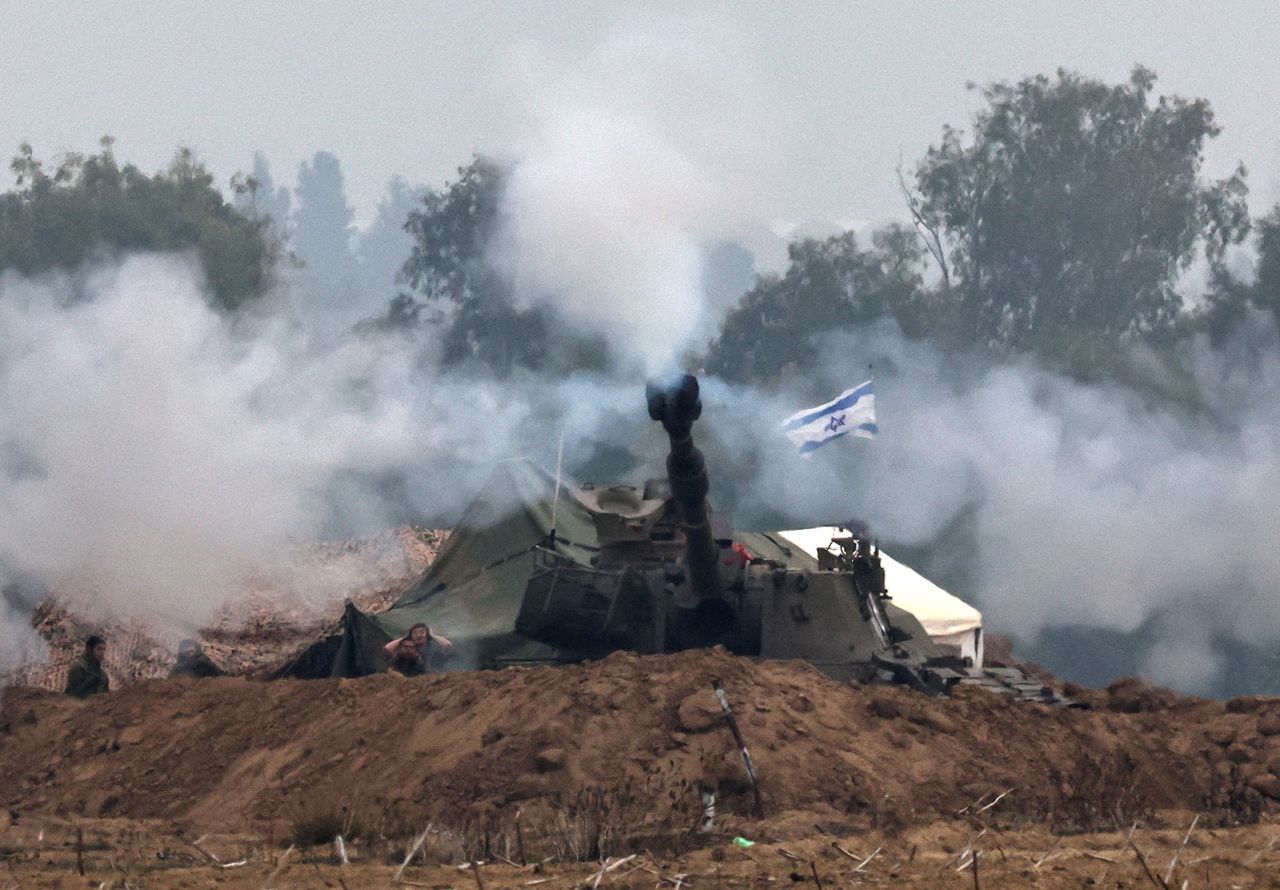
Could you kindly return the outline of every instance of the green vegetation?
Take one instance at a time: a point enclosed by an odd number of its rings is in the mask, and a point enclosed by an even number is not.
[[[424,303],[451,303],[443,344],[442,361],[447,367],[476,362],[503,376],[520,367],[535,370],[600,369],[608,363],[607,349],[600,338],[580,335],[558,321],[549,310],[541,307],[523,308],[516,305],[510,280],[488,262],[488,249],[499,225],[499,208],[506,168],[492,159],[477,156],[470,165],[459,169],[459,179],[438,191],[428,190],[419,208],[410,213],[405,228],[413,238],[412,252],[400,275],[413,291],[392,302],[391,318],[417,321]]]
[[[211,297],[219,307],[233,311],[262,293],[268,285],[278,249],[266,232],[267,220],[255,220],[236,212],[213,185],[212,177],[187,148],[179,150],[166,171],[148,176],[132,164],[121,166],[114,156],[110,139],[104,139],[98,155],[69,154],[50,172],[25,143],[11,165],[18,187],[0,195],[0,269],[33,275],[53,270],[74,270],[95,259],[115,256],[127,251],[194,251],[200,260]]]
[[[976,340],[1019,348],[1053,348],[1064,338],[1090,336],[1110,339],[1128,334],[1169,331],[1184,307],[1174,281],[1202,249],[1212,262],[1219,262],[1226,247],[1244,237],[1248,225],[1243,168],[1224,182],[1203,183],[1199,175],[1204,145],[1219,133],[1207,101],[1163,97],[1152,103],[1153,73],[1138,67],[1127,84],[1111,86],[1061,71],[1055,81],[1040,77],[986,88],[987,107],[974,118],[974,137],[967,145],[957,131],[947,128],[941,145],[931,148],[917,172],[921,220],[944,234],[955,280],[957,319],[963,331]]]
[[[1179,338],[1209,325],[1227,331],[1248,305],[1280,309],[1280,208],[1260,223],[1262,261],[1258,283],[1247,288],[1229,277],[1223,257],[1249,233],[1244,167],[1223,181],[1205,182],[1200,174],[1204,148],[1219,132],[1207,100],[1152,96],[1156,75],[1139,66],[1125,84],[1110,85],[1066,72],[985,87],[986,106],[975,115],[969,136],[948,126],[915,170],[914,189],[902,183],[919,239],[913,246],[896,226],[872,234],[869,249],[851,235],[792,245],[786,275],[762,277],[727,316],[708,353],[708,368],[731,379],[767,382],[811,365],[814,335],[893,317],[909,337],[928,337],[948,346],[1008,353],[1026,351],[1083,377],[1125,376],[1120,345],[1140,339],[1170,355]],[[1191,314],[1177,288],[1179,277],[1197,258],[1207,259],[1216,284],[1207,309]],[[919,270],[927,257],[937,269],[927,287]]]
[[[868,323],[885,316],[897,317],[907,330],[914,327],[922,293],[923,249],[909,230],[891,226],[874,234],[872,249],[862,249],[852,231],[823,240],[807,239],[789,245],[789,264],[785,274],[763,276],[724,317],[718,337],[711,344],[706,363],[707,370],[731,381],[777,378],[788,368],[805,368],[815,359],[815,338],[823,333]]]
[[[1269,312],[1276,321],[1280,323],[1280,204],[1254,223],[1257,236],[1257,253],[1256,278],[1251,285],[1236,280],[1222,269],[1217,275],[1209,309],[1203,315],[1210,332],[1220,337],[1231,331],[1249,308]]]

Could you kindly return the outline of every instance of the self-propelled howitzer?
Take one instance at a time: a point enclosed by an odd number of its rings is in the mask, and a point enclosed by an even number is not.
[[[517,632],[577,658],[599,657],[619,649],[655,654],[720,644],[743,656],[807,660],[834,678],[903,683],[937,693],[965,677],[965,664],[932,642],[917,619],[891,602],[875,545],[855,537],[838,538],[819,557],[818,568],[799,569],[755,555],[739,544],[707,504],[709,482],[702,452],[693,444],[692,429],[702,410],[697,379],[690,375],[650,381],[646,393],[650,417],[661,423],[670,440],[666,480],[652,480],[644,486],[584,486],[576,493],[594,521],[600,550],[589,566],[561,557],[551,546],[542,550],[525,592],[516,625]]]

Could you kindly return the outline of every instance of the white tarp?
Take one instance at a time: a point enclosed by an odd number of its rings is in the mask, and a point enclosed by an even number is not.
[[[962,657],[972,658],[975,666],[983,664],[982,615],[978,610],[938,586],[909,567],[894,560],[881,549],[880,554],[886,578],[885,583],[894,604],[913,614],[935,643],[958,648]],[[834,538],[846,536],[850,533],[841,527],[818,527],[805,529],[782,531],[777,534],[816,558],[819,550],[826,549]]]

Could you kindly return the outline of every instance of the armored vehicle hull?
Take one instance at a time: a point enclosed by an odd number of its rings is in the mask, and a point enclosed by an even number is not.
[[[520,635],[555,648],[564,657],[588,659],[620,649],[652,654],[720,644],[744,656],[806,660],[841,681],[905,683],[926,692],[942,693],[959,682],[979,683],[1041,700],[1056,701],[1052,692],[1017,675],[1004,678],[986,673],[934,644],[915,616],[893,604],[875,544],[853,536],[835,539],[811,567],[754,554],[727,530],[719,530],[707,498],[710,486],[703,456],[692,440],[693,425],[702,412],[697,379],[686,375],[649,383],[646,392],[650,417],[662,424],[670,439],[666,486],[655,480],[640,491],[625,485],[587,491],[582,499],[596,529],[599,551],[588,566],[556,554],[554,541],[539,549],[514,628]]]

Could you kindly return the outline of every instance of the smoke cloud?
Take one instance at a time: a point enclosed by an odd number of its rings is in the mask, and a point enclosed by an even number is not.
[[[44,658],[47,646],[30,625],[29,616],[32,605],[19,595],[8,578],[4,569],[0,566],[0,582],[7,586],[0,598],[0,673],[11,671],[26,663],[39,661]]]
[[[494,250],[494,263],[510,273],[522,301],[549,303],[574,325],[606,336],[617,354],[651,374],[669,368],[712,335],[718,320],[705,311],[703,253],[717,239],[742,236],[768,212],[754,186],[779,174],[787,128],[779,126],[769,84],[761,81],[747,41],[724,19],[710,15],[694,29],[655,15],[637,19],[607,35],[573,66],[556,65],[537,45],[526,45],[504,73],[503,85],[525,120],[524,135],[512,148],[518,161],[505,196],[503,234]]]
[[[104,616],[142,618],[178,633],[196,627],[252,574],[289,571],[273,562],[288,543],[371,531],[409,520],[452,521],[500,458],[524,455],[552,465],[558,434],[566,434],[568,466],[587,467],[598,481],[661,475],[665,440],[644,415],[641,376],[487,379],[436,372],[421,340],[386,333],[318,339],[298,317],[231,321],[207,308],[193,264],[181,258],[144,256],[99,269],[83,281],[5,279],[0,285],[0,452],[0,562],[49,586],[88,594]],[[705,415],[696,433],[708,455],[715,501],[747,529],[867,519],[882,540],[929,546],[948,534],[964,539],[974,594],[993,628],[1031,635],[1047,627],[1076,623],[1127,632],[1154,620],[1161,640],[1144,667],[1153,677],[1190,690],[1207,688],[1220,664],[1211,644],[1218,633],[1260,644],[1280,637],[1275,578],[1280,576],[1280,526],[1271,495],[1280,485],[1280,410],[1269,395],[1280,383],[1274,333],[1217,353],[1198,343],[1184,401],[1115,386],[1085,386],[1027,363],[993,366],[904,339],[887,323],[817,344],[827,363],[803,388],[765,393],[704,379]],[[782,418],[875,374],[881,437],[837,442],[804,461],[775,427]],[[31,650],[22,607],[5,602],[5,652]],[[345,577],[311,595],[339,597]],[[318,580],[292,576],[292,585],[313,589]],[[1152,365],[1152,386],[1169,387]]]
[[[529,453],[546,463],[559,431],[583,440],[620,398],[606,383],[572,379],[555,384],[440,376],[434,372],[432,344],[393,333],[348,331],[335,338],[323,309],[308,317],[289,281],[268,313],[233,320],[210,309],[198,278],[198,263],[183,257],[146,255],[70,277],[0,278],[0,585],[6,589],[2,619],[6,659],[14,662],[30,654],[29,599],[8,594],[20,578],[35,578],[51,592],[72,592],[95,620],[143,618],[165,634],[192,632],[251,577],[270,580],[314,602],[347,594],[361,581],[339,565],[326,565],[323,576],[302,572],[288,554],[289,544],[377,531],[406,521],[451,521],[500,459]]]
[[[1280,384],[1280,344],[1266,323],[1257,320],[1254,335],[1216,353],[1199,341],[1190,357],[1191,379],[1178,382],[1183,398],[1173,398],[1169,372],[1150,361],[1150,389],[1084,385],[1028,363],[994,366],[943,353],[924,343],[905,341],[890,324],[820,343],[819,354],[833,358],[822,371],[823,399],[875,373],[880,438],[836,442],[804,461],[763,421],[754,436],[741,417],[779,417],[815,401],[795,392],[771,399],[721,388],[710,389],[707,424],[732,427],[716,438],[721,466],[757,468],[735,493],[738,510],[749,520],[800,522],[866,519],[883,540],[932,548],[951,535],[961,540],[974,594],[992,627],[1032,637],[1047,628],[1078,624],[1129,633],[1148,624],[1159,639],[1143,668],[1150,676],[1188,690],[1210,689],[1218,663],[1211,644],[1221,635],[1259,645],[1279,638],[1280,517],[1274,511],[1274,492],[1280,490],[1280,410],[1271,395]]]

